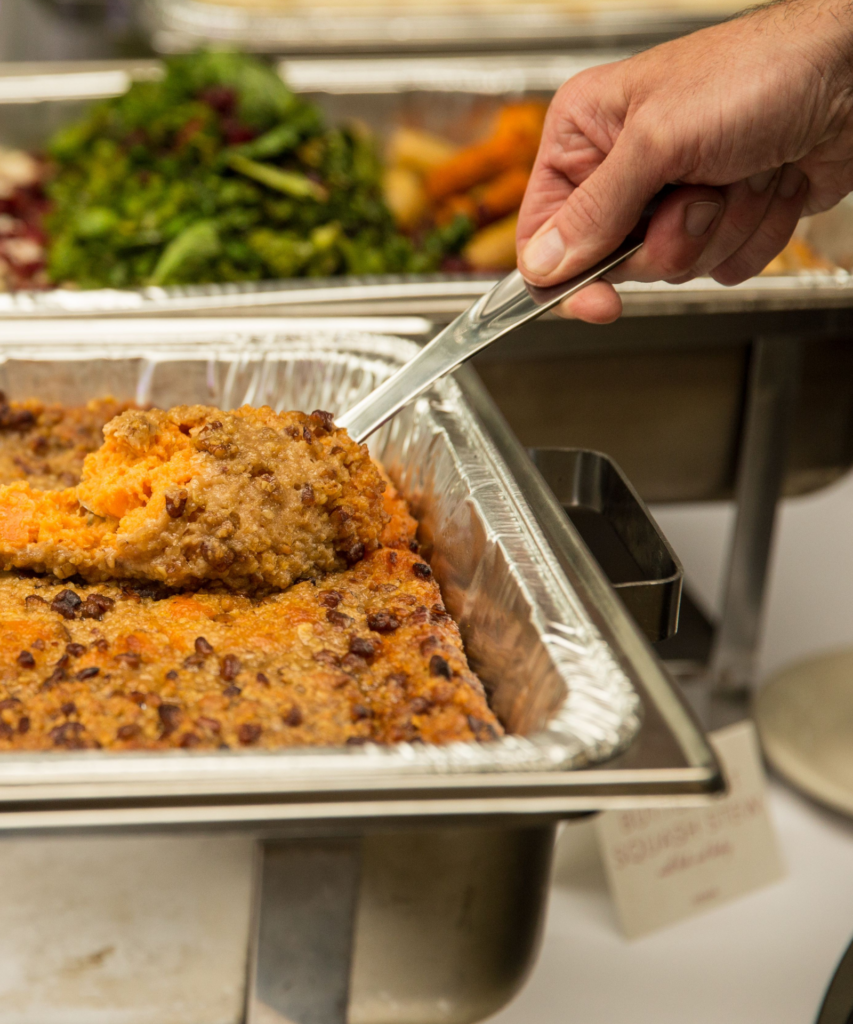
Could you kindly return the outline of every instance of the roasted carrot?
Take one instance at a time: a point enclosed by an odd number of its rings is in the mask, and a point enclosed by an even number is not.
[[[536,102],[507,105],[499,114],[495,130],[488,139],[461,150],[449,159],[433,168],[426,176],[427,192],[434,201],[456,193],[464,192],[512,167],[531,167],[537,151],[544,115],[544,107]]]
[[[477,190],[474,196],[478,209],[478,220],[482,225],[506,216],[520,207],[529,178],[529,171],[522,167],[514,167],[502,173]]]
[[[504,105],[498,113],[495,126],[494,135],[510,134],[517,137],[522,136],[536,140],[537,144],[541,135],[545,117],[548,108],[546,103],[534,100]]]

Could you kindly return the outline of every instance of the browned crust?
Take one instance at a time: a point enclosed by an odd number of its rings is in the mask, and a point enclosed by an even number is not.
[[[22,578],[0,579],[0,750],[217,748],[319,746],[408,741],[443,743],[497,738],[503,731],[488,706],[482,686],[468,666],[457,628],[446,612],[429,566],[409,550],[381,549],[351,568],[261,599],[223,591],[164,596],[118,584],[72,585]]]
[[[27,568],[65,578],[78,574],[90,580],[133,578],[155,580],[177,589],[216,580],[238,589],[265,587],[286,588],[296,580],[344,568],[375,548],[387,520],[382,497],[386,485],[364,446],[356,444],[323,413],[282,412],[246,407],[228,413],[206,406],[185,406],[167,410],[128,410],[105,425],[105,443],[85,459],[80,485],[64,491],[36,491],[24,482],[0,488],[0,559],[5,568]]]
[[[106,398],[94,400],[80,406],[50,405],[34,399],[11,401],[0,391],[0,486],[23,480],[35,490],[57,490],[75,486],[80,480],[84,458],[103,443],[103,426],[120,413],[132,407],[132,403]]]

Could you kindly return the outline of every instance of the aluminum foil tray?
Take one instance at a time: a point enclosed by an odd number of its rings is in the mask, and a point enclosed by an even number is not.
[[[409,745],[221,752],[9,754],[0,756],[0,828],[12,820],[1,811],[17,811],[24,828],[33,808],[121,801],[125,814],[158,800],[157,822],[295,820],[398,813],[415,815],[436,800],[432,813],[494,810],[555,809],[576,769],[602,764],[629,746],[641,725],[641,691],[666,691],[671,705],[665,714],[681,736],[683,782],[711,789],[719,782],[711,754],[668,688],[662,670],[638,644],[638,633],[614,598],[584,596],[570,583],[506,463],[453,380],[447,378],[375,435],[370,446],[410,502],[420,521],[420,533],[449,610],[459,624],[472,666],[479,674],[509,735],[491,744]],[[348,332],[271,330],[269,321],[226,332],[215,321],[192,321],[148,321],[50,322],[9,325],[0,343],[0,385],[7,393],[75,403],[105,393],[165,406],[185,402],[342,410],[369,391],[415,351],[414,343],[397,338]],[[595,784],[613,783],[605,770]],[[116,808],[102,812],[115,822]]]
[[[279,63],[280,71],[294,89],[317,100],[334,120],[358,116],[382,138],[406,122],[463,139],[487,120],[503,99],[524,94],[548,95],[579,70],[625,55],[620,50],[572,53],[500,54],[477,56],[288,59]],[[436,274],[432,275],[278,281],[260,283],[136,289],[0,293],[0,318],[181,315],[273,312],[290,316],[375,315],[407,314],[446,319],[462,311],[496,282],[493,275]],[[157,77],[162,71],[158,61],[115,61],[90,63],[0,65],[0,146],[39,148],[55,130],[79,116],[89,101],[123,93],[133,79]],[[706,278],[684,285],[629,283],[619,286],[626,316],[848,307],[853,299],[853,275],[841,268],[833,273],[817,272],[754,279],[730,289]],[[853,205],[846,205],[809,221],[808,241],[834,261],[853,267]]]
[[[630,742],[639,725],[639,699],[620,666],[565,581],[500,460],[468,410],[454,381],[447,380],[377,435],[370,446],[412,504],[448,606],[462,630],[470,660],[488,688],[492,705],[512,735],[491,744],[368,746],[334,750],[310,748],[259,754],[100,754],[85,756],[0,756],[0,798],[19,785],[40,792],[57,785],[137,786],[149,792],[179,781],[188,788],[240,784],[253,788],[302,791],[330,785],[359,789],[380,778],[398,784],[413,777],[476,775],[482,773],[563,771],[607,759]],[[138,401],[166,406],[180,402],[206,402],[230,408],[245,404],[343,410],[363,396],[416,350],[413,342],[352,333],[314,337],[290,333],[183,339],[167,332],[145,340],[72,341],[60,332],[43,343],[3,341],[2,381],[8,394],[77,402],[106,393],[134,394]]]
[[[464,48],[481,49],[550,45],[558,40],[569,46],[606,44],[618,39],[638,42],[675,36],[710,24],[740,9],[732,0],[688,0],[646,3],[641,0],[542,0],[525,4],[516,0],[478,0],[474,2],[414,2],[407,0],[366,0],[356,3],[334,2],[308,3],[303,0],[231,0],[148,0],[146,7],[154,44],[160,51],[181,51],[207,44],[229,44],[261,52],[302,51],[337,52]]]

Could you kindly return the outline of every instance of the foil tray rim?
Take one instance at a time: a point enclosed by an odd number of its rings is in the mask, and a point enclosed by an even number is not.
[[[140,317],[184,313],[218,315],[275,307],[284,311],[290,306],[302,316],[335,315],[335,306],[350,314],[380,315],[389,303],[406,303],[411,316],[428,315],[430,310],[418,308],[418,303],[450,302],[461,310],[484,294],[500,279],[493,275],[453,274],[420,275],[344,276],[336,278],[120,289],[96,289],[88,291],[61,288],[0,293],[0,320],[92,316]],[[626,282],[617,286],[628,314],[637,313],[707,311],[710,302],[716,311],[756,308],[794,309],[846,305],[853,301],[853,274],[840,268],[832,272],[805,271],[800,274],[758,277],[729,288],[711,279],[698,279],[686,284]]]

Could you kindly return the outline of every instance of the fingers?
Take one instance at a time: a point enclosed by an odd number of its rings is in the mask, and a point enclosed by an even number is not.
[[[647,202],[664,183],[647,171],[650,165],[647,153],[643,159],[632,139],[633,133],[623,131],[610,153],[585,181],[570,191],[562,206],[545,221],[522,250],[518,265],[525,278],[534,284],[543,286],[563,281],[596,263],[620,244],[638,221]]]
[[[688,273],[707,245],[723,208],[723,197],[717,189],[690,186],[679,189],[663,200],[649,223],[643,248],[634,256],[608,275],[608,282],[601,281],[589,286],[567,300],[556,310],[558,315],[598,324],[610,323],[621,315],[622,302],[612,283],[628,280],[647,281],[668,280]]]
[[[540,226],[557,212],[567,200],[574,187],[560,170],[546,163],[540,152],[531,174],[520,209],[516,238],[517,250],[521,254],[530,239]]]
[[[802,213],[808,193],[808,181],[797,168],[787,167],[772,175],[769,198],[744,182],[726,189],[725,201],[721,190],[689,186],[679,189],[664,200],[650,222],[643,248],[631,259],[608,275],[608,283],[598,282],[567,300],[557,310],[559,315],[601,324],[612,322],[621,314],[622,303],[612,284],[627,280],[646,281],[664,280],[674,283],[687,282],[707,268],[715,279],[726,285],[738,284],[760,272],[787,244]],[[753,230],[730,255],[728,251],[755,218],[756,206],[763,211]],[[727,222],[728,203],[737,208]],[[722,262],[714,263],[717,253],[727,254]],[[744,195],[744,189],[750,189],[752,197]]]
[[[698,186],[686,186],[678,189],[661,202],[648,226],[643,247],[636,255],[608,275],[608,280],[615,283],[627,280],[642,281],[673,280],[691,272],[713,238],[724,208],[724,198],[720,190]]]
[[[729,185],[722,190],[724,197],[724,208],[707,245],[691,270],[693,276],[701,276],[709,273],[740,249],[758,228],[764,218],[776,192],[782,173],[781,169],[772,169]]]
[[[622,301],[612,284],[601,280],[588,286],[559,305],[554,311],[563,318],[582,320],[592,324],[608,324],[618,319],[622,312]]]
[[[772,200],[758,228],[735,253],[712,270],[711,276],[720,283],[729,286],[738,284],[759,273],[788,243],[802,214],[809,192],[809,181],[801,171],[789,165],[784,170]]]

